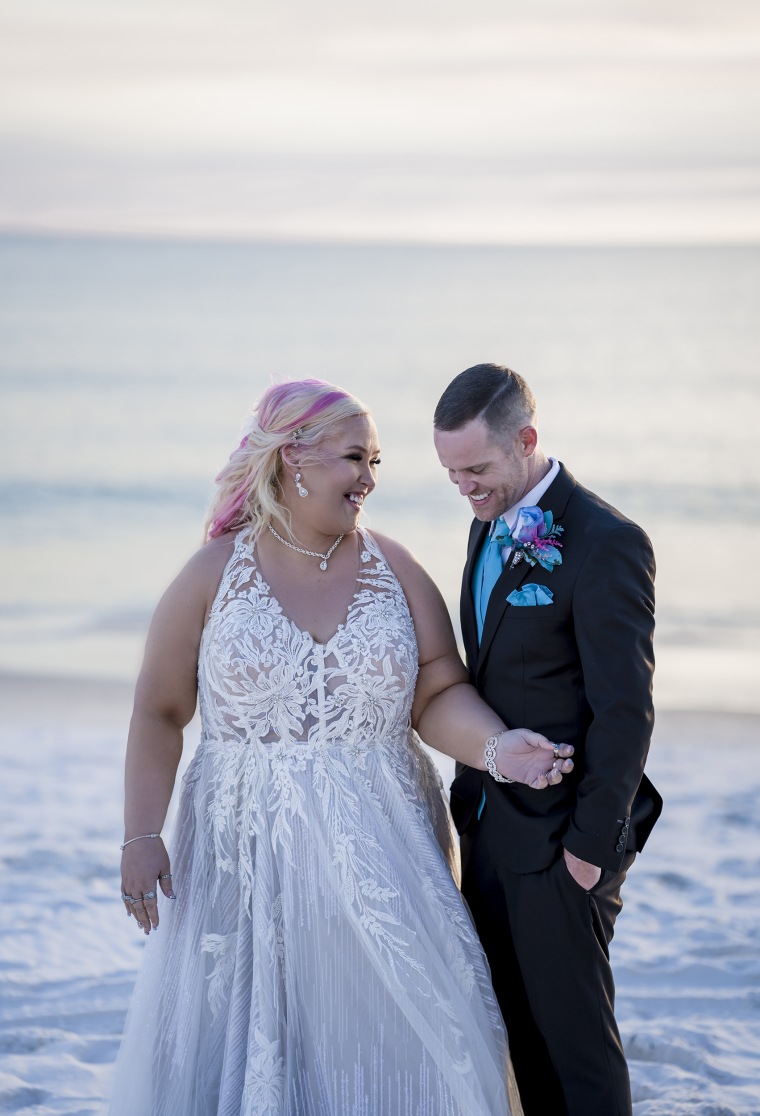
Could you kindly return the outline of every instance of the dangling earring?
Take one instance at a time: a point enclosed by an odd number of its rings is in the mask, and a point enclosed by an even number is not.
[[[301,476],[300,472],[295,474],[295,482],[299,496],[303,498],[307,497],[309,493],[307,489],[301,484]]]

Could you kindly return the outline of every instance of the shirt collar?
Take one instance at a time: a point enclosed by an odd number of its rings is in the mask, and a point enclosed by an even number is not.
[[[551,464],[551,468],[543,478],[527,493],[516,503],[511,507],[499,518],[503,520],[511,534],[516,522],[519,510],[523,507],[531,507],[537,505],[540,500],[559,473],[561,463],[556,459],[549,457],[548,459]],[[491,524],[490,535],[495,529],[497,520]]]

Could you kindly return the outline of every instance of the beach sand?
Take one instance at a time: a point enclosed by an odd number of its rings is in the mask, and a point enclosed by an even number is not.
[[[119,683],[0,677],[2,784],[0,910],[0,1111],[26,1116],[100,1116],[105,1113],[110,1077],[142,942],[118,900],[122,758],[131,701],[131,689]],[[665,811],[645,851],[633,867],[623,893],[625,904],[612,950],[618,993],[618,1016],[631,1067],[635,1116],[747,1116],[760,1113],[760,846],[757,802],[760,798],[760,717],[668,712],[659,715],[648,771],[665,798]],[[185,734],[190,754],[198,736],[195,722]],[[445,757],[440,765],[446,778],[451,768]]]

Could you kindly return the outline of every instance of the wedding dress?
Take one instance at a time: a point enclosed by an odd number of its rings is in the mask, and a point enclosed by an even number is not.
[[[409,727],[418,660],[414,629],[403,591],[371,535],[361,532],[358,586],[344,622],[326,644],[317,643],[288,618],[259,573],[254,548],[239,534],[201,640],[198,682],[203,736],[184,780],[171,853],[176,901],[161,900],[161,926],[149,939],[116,1070],[111,1116],[501,1116],[508,1115],[506,1042],[484,956],[446,860],[450,833],[438,774]]]

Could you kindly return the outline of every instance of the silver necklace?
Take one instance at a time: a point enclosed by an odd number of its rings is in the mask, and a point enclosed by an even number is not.
[[[270,522],[267,527],[277,540],[291,549],[301,554],[321,559],[320,564],[320,569],[324,571],[328,569],[328,560],[336,549],[345,536],[341,534],[325,554],[315,552],[298,546],[281,537],[272,526]]]

